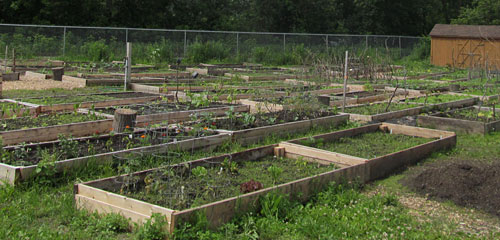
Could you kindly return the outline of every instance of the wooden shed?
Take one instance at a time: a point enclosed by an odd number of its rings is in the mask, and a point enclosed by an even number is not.
[[[430,33],[431,39],[431,64],[439,66],[450,66],[460,68],[467,68],[471,67],[485,68],[485,66],[492,70],[500,70],[500,26],[496,25],[487,26],[485,25],[458,25],[436,24]]]

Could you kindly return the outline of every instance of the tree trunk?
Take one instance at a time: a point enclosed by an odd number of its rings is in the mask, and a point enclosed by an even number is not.
[[[55,67],[57,68],[52,68],[53,76],[53,80],[60,81],[62,81],[62,77],[64,74],[64,67]]]
[[[119,133],[126,132],[133,132],[135,125],[136,118],[137,114],[137,111],[129,109],[117,109],[114,114],[114,119],[112,127],[114,132]]]

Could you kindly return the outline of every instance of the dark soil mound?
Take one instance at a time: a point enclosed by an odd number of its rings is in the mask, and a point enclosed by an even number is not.
[[[500,163],[490,164],[476,162],[454,161],[454,162],[443,164],[432,164],[417,173],[402,180],[402,184],[407,186],[421,194],[428,194],[428,196],[442,200],[450,200],[458,205],[477,208],[500,217]]]

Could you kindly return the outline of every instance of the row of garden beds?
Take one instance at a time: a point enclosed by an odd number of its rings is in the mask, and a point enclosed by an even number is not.
[[[155,213],[161,214],[166,220],[168,229],[171,234],[179,223],[204,218],[210,227],[217,227],[228,221],[236,214],[252,209],[262,195],[273,192],[285,193],[289,197],[304,201],[308,199],[317,191],[323,188],[330,182],[353,181],[366,182],[381,178],[406,165],[413,164],[433,152],[453,147],[456,143],[456,135],[450,132],[382,123],[342,131],[334,132],[257,148],[241,152],[206,158],[184,163],[113,177],[88,182],[75,185],[75,199],[77,207],[102,213],[118,213],[135,222],[143,223]],[[354,143],[363,143],[370,147],[361,151],[351,148]],[[388,141],[372,141],[381,137]]]

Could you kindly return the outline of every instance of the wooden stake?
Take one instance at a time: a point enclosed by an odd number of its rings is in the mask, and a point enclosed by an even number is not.
[[[4,73],[7,73],[8,55],[8,47],[6,44],[5,52],[4,67]]]
[[[13,63],[12,72],[16,72],[16,52],[15,47],[12,51],[13,57]]]
[[[132,44],[129,42],[127,42],[126,45],[126,49],[127,53],[126,60],[125,79],[124,87],[124,91],[127,91],[127,86],[131,81],[131,74],[132,56]]]
[[[114,116],[114,120],[112,125],[113,131],[117,133],[121,133],[127,131],[133,132],[136,123],[137,111],[129,109],[120,108],[120,109],[115,110]]]
[[[348,51],[346,51],[345,56],[344,76],[343,94],[343,99],[342,112],[344,112],[345,111],[346,99],[347,80],[348,78]]]

